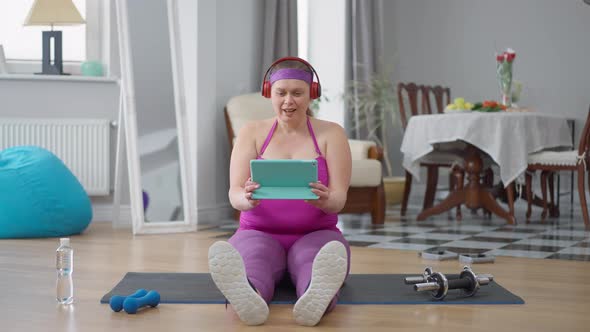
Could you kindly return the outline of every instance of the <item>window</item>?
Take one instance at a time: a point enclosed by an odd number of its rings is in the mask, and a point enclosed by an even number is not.
[[[346,71],[345,64],[346,47],[345,39],[347,30],[345,21],[346,9],[346,1],[332,0],[314,1],[312,7],[312,2],[308,0],[299,0],[297,13],[298,25],[298,52],[300,57],[309,61],[314,67],[321,79],[322,95],[330,100],[320,100],[319,109],[315,114],[318,118],[334,122],[344,126],[344,101],[340,98],[345,88]]]
[[[52,29],[50,27],[38,26],[24,26],[23,24],[27,15],[35,0],[22,0],[18,1],[2,0],[6,3],[10,2],[10,4],[5,4],[0,12],[0,44],[4,44],[5,55],[8,60],[40,60],[42,55],[42,31],[47,31]],[[86,25],[79,25],[77,26],[55,26],[53,30],[58,30],[63,31],[63,57],[64,61],[84,61],[86,57]],[[86,17],[86,0],[72,0],[83,17]]]
[[[38,72],[42,56],[42,31],[51,31],[51,26],[24,26],[24,21],[35,0],[0,0],[0,42],[3,46],[10,73],[29,73]],[[109,1],[99,0],[71,0],[87,23],[75,26],[54,26],[54,30],[62,31],[62,46],[64,69],[68,67],[70,72],[75,73],[79,64],[87,59],[100,60],[104,63],[109,59],[103,59],[102,52],[102,45],[108,47],[108,40],[103,38],[109,33],[103,33],[101,29],[108,27],[110,8]]]
[[[308,47],[309,43],[308,39],[309,17],[308,18],[309,10],[309,0],[297,0],[297,13],[298,43],[298,56],[303,59],[308,59]]]

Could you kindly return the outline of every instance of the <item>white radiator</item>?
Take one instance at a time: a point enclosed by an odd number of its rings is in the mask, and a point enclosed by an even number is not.
[[[110,121],[105,119],[52,119],[0,118],[0,149],[22,145],[33,145],[42,147],[52,152],[63,161],[82,184],[88,195],[109,195],[110,191]]]

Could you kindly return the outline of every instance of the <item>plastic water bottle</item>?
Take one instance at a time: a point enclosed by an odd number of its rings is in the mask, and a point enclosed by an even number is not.
[[[70,238],[60,238],[60,245],[56,251],[56,268],[57,272],[56,295],[57,302],[61,304],[71,304],[73,301],[73,281],[72,277],[73,267],[73,250],[70,245]]]

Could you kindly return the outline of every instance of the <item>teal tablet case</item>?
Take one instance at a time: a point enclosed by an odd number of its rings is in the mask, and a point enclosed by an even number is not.
[[[274,159],[276,160],[256,159],[258,160],[251,160],[250,165],[252,181],[257,183],[261,186],[253,192],[253,199],[304,199],[308,200],[319,199],[312,191],[308,183],[317,182],[318,176],[317,160]]]

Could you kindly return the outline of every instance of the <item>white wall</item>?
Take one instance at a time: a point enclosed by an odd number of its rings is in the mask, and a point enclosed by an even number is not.
[[[8,75],[5,79],[0,79],[0,117],[51,118],[73,117],[80,118],[105,118],[113,120],[117,119],[119,88],[114,80],[102,82],[63,80],[45,80],[34,77],[33,79],[11,79]]]
[[[384,1],[385,50],[389,65],[393,63],[396,80],[446,85],[451,87],[452,97],[462,96],[469,100],[499,99],[496,80],[494,52],[510,47],[516,50],[517,56],[514,65],[514,78],[525,83],[520,105],[533,107],[539,111],[578,119],[576,126],[579,135],[590,104],[588,89],[590,85],[590,68],[588,61],[590,54],[590,7],[579,0],[496,0],[492,1],[478,0],[408,0]],[[399,149],[401,134],[398,128],[395,139],[394,161],[397,167],[397,174],[401,174],[401,156]]]
[[[193,159],[196,163],[197,208],[200,225],[211,223],[230,217],[231,211],[227,195],[229,187],[229,148],[223,112],[224,107],[231,96],[260,90],[260,61],[261,57],[262,21],[262,0],[233,1],[229,0],[200,0],[197,4],[196,16],[197,32],[193,37],[188,34],[181,37],[189,43],[196,39],[196,108],[187,109],[190,122],[190,130],[196,143],[192,148]],[[186,63],[192,61],[187,58]]]
[[[344,103],[341,97],[344,91],[345,77],[346,33],[345,25],[346,3],[341,0],[324,0],[322,1],[314,1],[309,7],[309,34],[308,38],[309,44],[309,61],[314,67],[318,73],[322,88],[322,95],[328,97],[329,102],[321,101],[319,112],[315,115],[319,118],[337,123],[344,127]]]

